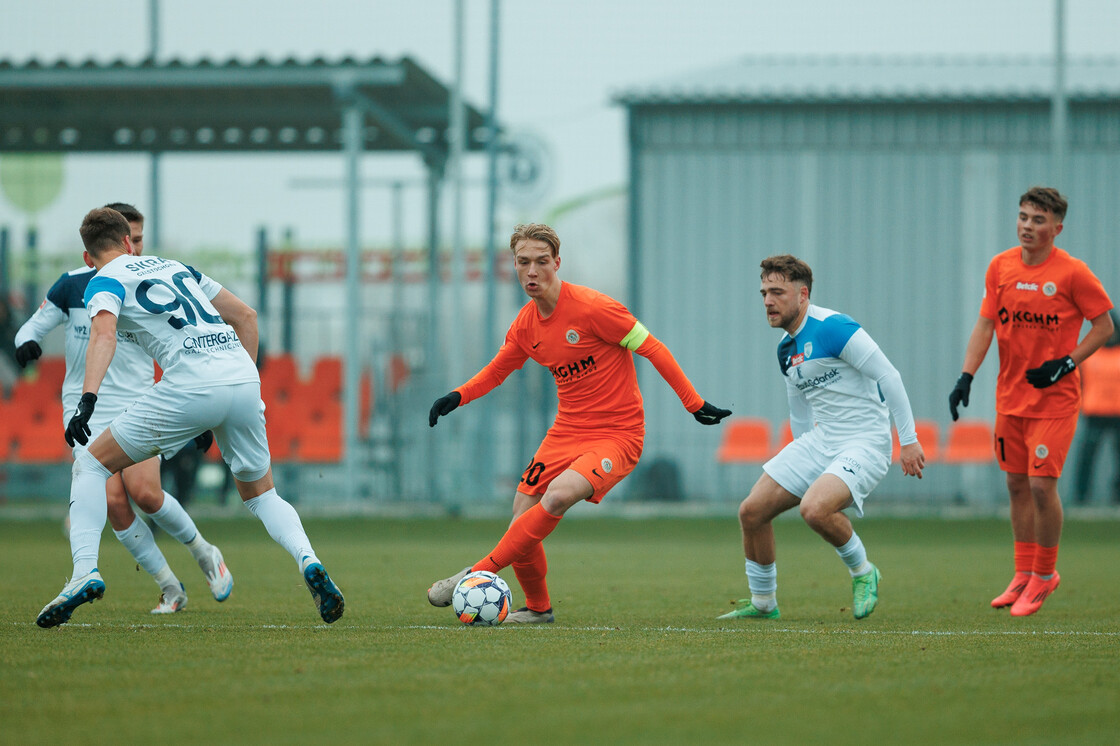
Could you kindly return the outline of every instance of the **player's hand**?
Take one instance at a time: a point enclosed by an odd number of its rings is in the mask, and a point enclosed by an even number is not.
[[[41,356],[42,352],[40,345],[35,340],[30,340],[20,345],[16,350],[15,355],[16,361],[21,368],[25,368],[28,362],[36,360]]]
[[[434,428],[440,416],[446,416],[459,406],[462,400],[461,394],[455,391],[453,391],[448,394],[436,400],[432,406],[429,413],[429,426]]]
[[[1029,383],[1036,388],[1047,388],[1075,369],[1076,365],[1072,358],[1068,355],[1062,358],[1046,361],[1041,366],[1026,370],[1026,378]]]
[[[76,444],[87,445],[91,431],[87,424],[93,413],[97,399],[97,395],[86,391],[82,396],[73,415],[70,420],[65,431],[65,440],[71,448]]]
[[[969,404],[970,387],[973,380],[973,375],[963,371],[949,395],[949,408],[953,422],[959,420],[958,405],[965,406]]]
[[[733,413],[729,410],[719,408],[705,401],[699,409],[692,413],[695,419],[700,423],[704,425],[715,425]]]
[[[199,435],[194,437],[193,441],[198,451],[204,453],[209,450],[215,439],[211,430],[207,430]]]
[[[904,474],[911,476],[915,476],[920,480],[922,477],[922,471],[925,465],[925,460],[924,451],[919,442],[901,446],[900,451],[900,461]]]

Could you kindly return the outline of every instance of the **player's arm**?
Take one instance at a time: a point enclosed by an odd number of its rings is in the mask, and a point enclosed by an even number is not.
[[[786,382],[788,403],[789,401],[791,433],[795,439],[812,429],[814,425],[812,407],[803,393],[787,378]]]
[[[256,364],[259,346],[259,332],[256,311],[251,307],[227,289],[223,288],[210,300],[224,321],[233,328],[242,345],[249,354],[254,363]]]
[[[860,329],[850,339],[839,356],[862,373],[876,382],[894,421],[901,447],[900,460],[904,473],[921,478],[924,465],[924,452],[917,438],[913,413],[901,375],[878,346],[864,330]]]
[[[1066,356],[1042,362],[1039,366],[1026,371],[1026,380],[1036,388],[1047,388],[1075,369],[1078,365],[1095,352],[1110,338],[1113,332],[1113,322],[1106,311],[1092,319],[1090,329],[1080,343]]]
[[[429,426],[434,427],[440,416],[446,416],[460,406],[483,396],[501,384],[515,370],[519,369],[529,357],[516,342],[511,328],[504,343],[495,356],[487,365],[468,381],[435,401],[430,409],[429,416]]]
[[[117,316],[109,310],[99,310],[91,318],[89,342],[86,350],[83,392],[76,409],[67,425],[64,435],[67,443],[72,447],[76,443],[85,445],[91,432],[88,423],[93,413],[97,399],[97,394],[114,356],[117,343],[116,331],[117,325]]]
[[[1110,314],[1106,312],[1090,320],[1091,327],[1077,347],[1070,353],[1070,357],[1074,360],[1075,364],[1079,365],[1104,345],[1112,335],[1114,331],[1114,326]]]
[[[66,312],[52,301],[50,292],[47,297],[40,306],[20,328],[17,332],[14,339],[14,345],[16,349],[16,360],[21,368],[26,367],[27,363],[38,359],[42,353],[40,343],[50,331],[64,322],[67,316]]]
[[[661,376],[673,389],[687,411],[693,414],[696,419],[703,424],[717,424],[724,418],[731,415],[731,411],[717,407],[706,402],[695,389],[668,348],[648,331],[640,322],[635,321],[634,326],[622,341],[620,345],[635,352],[649,360]]]
[[[968,406],[971,383],[975,373],[981,365],[991,344],[995,326],[994,320],[980,315],[970,335],[966,348],[962,371],[949,396],[950,412],[953,422],[959,419],[958,405]]]

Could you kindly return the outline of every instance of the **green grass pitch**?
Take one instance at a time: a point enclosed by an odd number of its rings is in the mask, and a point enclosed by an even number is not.
[[[159,544],[190,593],[190,605],[179,615],[151,616],[159,590],[105,530],[99,564],[108,587],[104,600],[80,608],[69,624],[47,631],[34,626],[35,614],[58,592],[70,571],[69,548],[56,522],[0,521],[0,740],[4,743],[463,743],[638,744],[1116,743],[1120,723],[1120,522],[1067,522],[1059,562],[1063,584],[1037,615],[1019,620],[987,606],[1011,577],[1011,540],[1007,522],[869,519],[856,524],[883,576],[879,610],[861,623],[851,617],[850,581],[837,555],[797,519],[777,522],[780,621],[716,621],[734,598],[748,595],[733,508],[726,519],[568,519],[546,543],[557,624],[530,628],[468,629],[424,599],[427,586],[475,559],[495,543],[506,521],[354,519],[304,522],[321,558],[346,595],[346,614],[336,625],[322,625],[293,562],[254,520],[202,520],[203,533],[222,548],[236,581],[229,601],[215,603],[187,550],[161,535]],[[504,575],[521,602],[513,573]]]

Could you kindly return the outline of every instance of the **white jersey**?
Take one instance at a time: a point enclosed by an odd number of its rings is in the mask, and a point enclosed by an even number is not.
[[[94,268],[83,267],[64,274],[53,284],[39,308],[17,333],[15,343],[16,347],[28,341],[41,342],[50,331],[65,323],[65,351],[66,371],[62,389],[64,420],[68,422],[83,392],[86,352],[89,340],[90,320],[83,301],[84,292],[95,273]],[[97,413],[107,415],[110,419],[124,410],[154,384],[154,367],[152,359],[138,344],[135,334],[118,329],[116,352],[98,394]]]
[[[106,310],[118,317],[118,329],[134,334],[140,346],[153,357],[163,370],[163,380],[176,389],[195,389],[249,382],[260,383],[257,369],[232,328],[220,316],[210,301],[221,291],[222,286],[205,275],[176,261],[153,256],[121,255],[105,265],[89,283],[85,292],[85,303],[91,318]]]
[[[838,443],[853,439],[869,439],[890,447],[890,415],[894,418],[900,444],[907,445],[917,441],[911,407],[899,374],[869,335],[852,318],[811,304],[801,325],[793,334],[784,335],[778,346],[778,360],[787,384],[793,435],[798,436],[815,426],[827,443]]]

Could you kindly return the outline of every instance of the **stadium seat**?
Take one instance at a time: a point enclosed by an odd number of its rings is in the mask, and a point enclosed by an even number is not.
[[[15,447],[12,455],[17,461],[38,463],[64,461],[70,456],[70,449],[63,438],[63,411],[61,402],[55,397],[52,404],[39,410],[29,409],[27,413],[13,418]]]
[[[61,391],[62,385],[65,377],[66,365],[65,358],[61,356],[50,356],[48,357],[42,357],[37,363],[37,382],[41,383],[49,387],[58,395]]]
[[[295,357],[287,353],[267,356],[264,363],[260,368],[262,391],[262,397],[267,405],[277,402],[282,402],[291,398],[295,389],[302,385]]]
[[[766,419],[751,417],[732,418],[724,427],[722,440],[716,455],[718,463],[757,463],[765,461],[771,456],[770,441],[770,424]]]
[[[12,446],[13,434],[12,422],[8,409],[7,402],[0,398],[0,462],[8,460]]]
[[[992,428],[987,422],[980,420],[961,420],[951,424],[943,460],[948,463],[982,463],[994,460],[994,434]]]
[[[915,420],[915,430],[924,453],[926,462],[930,463],[938,459],[939,455],[940,431],[936,422],[929,420]],[[892,430],[892,462],[898,462],[901,450],[898,440],[897,432]]]
[[[302,462],[336,462],[342,459],[342,416],[341,405],[336,402],[320,403],[316,406],[305,408],[303,418],[295,418],[299,425],[294,455],[296,460]]]
[[[787,419],[783,424],[779,432],[777,443],[773,454],[777,453],[787,445],[793,441],[792,428],[789,420]]]
[[[335,356],[325,356],[315,360],[311,373],[310,384],[316,391],[317,395],[335,399],[341,399],[343,364],[341,357]]]

